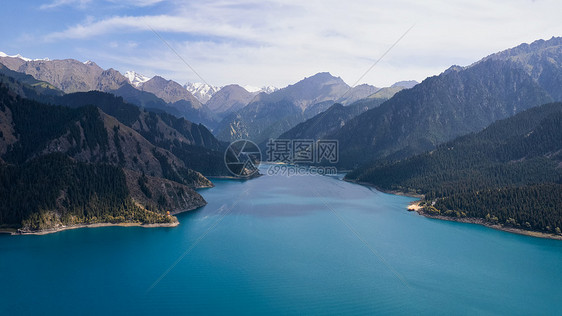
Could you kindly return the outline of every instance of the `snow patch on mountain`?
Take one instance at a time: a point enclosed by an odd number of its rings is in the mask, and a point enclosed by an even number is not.
[[[133,86],[138,87],[148,80],[150,80],[150,78],[141,74],[137,73],[134,71],[126,71],[124,75],[129,81]]]
[[[272,86],[265,86],[261,87],[261,88],[249,85],[246,85],[242,87],[249,92],[257,94],[263,92],[267,94],[269,94],[278,90],[279,90],[279,88]]]
[[[26,61],[26,62],[31,61],[48,61],[51,59],[47,58],[37,59],[32,59],[24,57],[23,56],[19,54],[15,55],[9,55],[5,53],[0,51],[0,57],[4,57],[17,58]]]
[[[207,84],[203,83],[191,83],[187,82],[184,86],[186,89],[202,103],[204,104],[209,101],[214,94],[219,91],[222,87],[215,86],[211,86]]]

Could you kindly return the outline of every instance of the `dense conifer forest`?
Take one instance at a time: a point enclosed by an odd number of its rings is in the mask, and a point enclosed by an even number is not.
[[[424,195],[426,210],[429,214],[459,217],[472,217],[481,218],[491,222],[520,228],[558,233],[562,224],[562,103],[552,103],[528,110],[513,117],[496,122],[481,132],[467,135],[440,146],[435,150],[400,161],[381,161],[362,167],[347,175],[348,179],[371,183],[385,190],[393,190]]]

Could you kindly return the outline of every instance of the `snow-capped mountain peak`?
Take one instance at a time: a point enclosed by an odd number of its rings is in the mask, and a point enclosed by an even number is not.
[[[44,60],[42,61],[47,61],[51,60],[49,58],[37,59],[32,59],[24,57],[23,56],[19,54],[15,55],[9,55],[5,53],[0,51],[0,57],[6,57],[17,58],[23,60],[27,62],[32,61],[39,61]]]
[[[210,85],[203,83],[187,83],[184,85],[184,89],[185,88],[203,104],[210,100],[213,95],[223,87],[211,86]]]
[[[129,81],[133,86],[137,87],[139,86],[150,79],[150,78],[143,75],[135,72],[136,71],[126,71],[124,75]]]
[[[279,88],[272,86],[265,86],[261,87],[261,88],[249,85],[246,85],[242,87],[249,92],[258,94],[259,93],[263,92],[267,94],[269,94],[278,90],[279,90]]]

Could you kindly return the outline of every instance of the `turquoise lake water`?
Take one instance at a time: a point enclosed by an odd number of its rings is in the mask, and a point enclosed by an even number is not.
[[[472,315],[499,314],[522,315],[553,315],[562,313],[562,242],[511,234],[475,225],[433,220],[405,211],[411,198],[386,194],[328,176],[265,176],[249,181],[215,180],[216,187],[199,191],[209,203],[201,209],[178,215],[181,224],[175,228],[108,227],[71,230],[43,236],[18,236],[0,235],[0,314],[176,314],[201,315],[270,314],[319,314]]]

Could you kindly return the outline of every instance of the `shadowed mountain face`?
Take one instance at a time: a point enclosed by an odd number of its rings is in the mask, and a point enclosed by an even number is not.
[[[192,104],[192,108],[197,109],[201,108],[201,103],[186,89],[179,84],[171,80],[167,80],[159,76],[156,76],[151,79],[139,85],[140,90],[152,93],[163,100],[168,103],[174,103],[183,100],[190,102]]]
[[[169,114],[163,110],[175,111],[174,109],[170,109],[166,103],[151,93],[138,90],[127,84],[118,89],[120,93],[126,95],[152,111],[148,111],[126,102],[120,97],[97,91],[81,92],[65,94],[48,83],[36,80],[32,76],[10,70],[0,64],[0,81],[12,91],[22,97],[26,97],[37,101],[68,106],[73,108],[94,105],[113,117],[123,124],[141,134],[153,144],[171,151],[175,151],[181,158],[186,167],[197,170],[209,175],[225,175],[229,172],[225,169],[222,157],[223,146],[211,133],[206,127],[200,124],[195,124],[179,116],[179,118]]]
[[[48,82],[37,80],[33,76],[11,70],[2,64],[0,64],[0,81],[14,92],[23,97],[34,99],[38,99],[43,96],[47,96],[51,97],[56,96],[60,96],[64,94],[61,90],[58,89]]]
[[[36,80],[46,82],[65,93],[86,92],[94,90],[111,93],[124,97],[126,101],[142,107],[157,109],[177,116],[184,117],[199,123],[203,123],[211,128],[216,125],[217,120],[211,111],[205,107],[188,91],[176,82],[157,76],[145,82],[135,82],[135,87],[131,86],[129,79],[113,69],[104,70],[93,62],[87,62],[83,63],[73,59],[57,60],[26,60],[14,57],[0,57],[0,63],[4,65],[11,70],[33,76]]]
[[[316,140],[321,139],[336,132],[345,125],[347,121],[370,109],[377,107],[390,98],[396,93],[404,89],[404,87],[394,86],[392,87],[378,89],[375,93],[348,106],[344,106],[339,103],[334,104],[326,110],[286,131],[278,138],[283,139],[312,139]]]
[[[283,137],[297,137],[320,136],[340,141],[340,167],[352,168],[366,162],[384,158],[404,158],[433,148],[437,145],[461,135],[480,130],[496,120],[506,118],[526,109],[542,104],[562,99],[562,72],[560,67],[562,59],[562,39],[554,38],[548,41],[538,41],[491,55],[468,67],[453,66],[439,76],[431,77],[416,85],[415,82],[400,82],[387,89],[399,88],[400,85],[413,87],[397,93],[379,107],[374,107],[352,119],[353,111],[340,108],[331,109],[326,114],[297,126],[297,128],[286,133]],[[367,98],[356,103],[369,102]],[[324,130],[316,126],[327,126]]]
[[[185,159],[179,158],[168,150],[154,144],[134,129],[92,105],[73,108],[48,105],[22,98],[2,85],[0,89],[0,189],[1,195],[0,224],[21,227],[29,231],[55,228],[64,225],[103,222],[118,222],[167,223],[175,220],[165,215],[166,210],[182,211],[202,206],[206,202],[192,188],[207,187],[212,184],[199,173],[188,168]],[[119,107],[114,101],[112,109],[125,121],[133,122],[135,113]],[[196,141],[179,138],[178,143]],[[82,96],[74,95],[74,101]],[[90,98],[84,103],[92,104]],[[135,107],[137,116],[141,112]]]
[[[165,79],[156,75],[155,77],[139,85],[138,88],[143,92],[152,94],[166,102],[165,106],[155,102],[151,104],[156,106],[155,108],[180,117],[188,118],[189,120],[204,124],[212,129],[216,126],[217,120],[214,114],[206,106],[201,104],[191,93],[175,81]],[[136,94],[138,100],[150,100],[148,95],[142,95]]]
[[[80,107],[90,104],[94,104],[110,115],[116,118],[125,125],[135,130],[153,144],[169,151],[179,157],[187,167],[201,172],[207,175],[225,175],[229,173],[225,168],[223,158],[223,146],[204,125],[193,123],[183,118],[179,118],[164,112],[151,112],[140,109],[136,106],[124,102],[122,98],[116,97],[110,94],[94,91],[70,94],[58,98],[53,102],[71,107]]]
[[[236,111],[242,108],[251,102],[255,95],[255,94],[249,92],[245,89],[238,85],[234,85],[225,86],[215,93],[205,105],[212,111],[217,114],[224,115],[228,113]]]
[[[499,119],[505,118],[528,108],[553,101],[553,97],[521,67],[512,62],[495,59],[488,59],[466,68],[452,67],[439,76],[431,77],[410,89],[400,92],[379,107],[368,111],[351,120],[338,131],[328,136],[340,140],[341,166],[352,167],[367,161],[388,157],[394,158],[407,157],[430,149],[441,143],[471,132],[479,130]]]
[[[556,100],[562,100],[562,37],[554,38],[548,40],[539,40],[529,44],[522,44],[514,48],[503,51],[489,56],[483,59],[483,61],[490,60],[499,60],[510,61],[524,70],[542,87]]]
[[[332,101],[340,99],[350,88],[341,78],[332,76],[330,73],[324,72],[304,79],[295,84],[279,90],[270,94],[259,94],[254,102],[271,102],[288,101],[292,103],[303,110],[312,105],[325,101]]]
[[[437,149],[399,161],[380,163],[360,168],[348,174],[347,178],[370,183],[383,189],[424,194],[429,204],[426,209],[430,214],[455,217],[461,216],[476,217],[494,224],[500,223],[519,228],[555,232],[555,227],[562,227],[562,167],[562,103],[552,103],[533,108],[506,119],[495,122],[479,133],[466,135],[441,145]]]
[[[329,108],[336,100],[340,100],[344,103],[366,97],[376,91],[375,87],[364,85],[351,89],[340,77],[334,77],[328,73],[320,73],[304,79],[295,84],[268,94],[260,93],[245,107],[225,117],[215,129],[215,134],[220,140],[229,141],[244,138],[260,143],[268,139],[277,137],[297,124]]]

